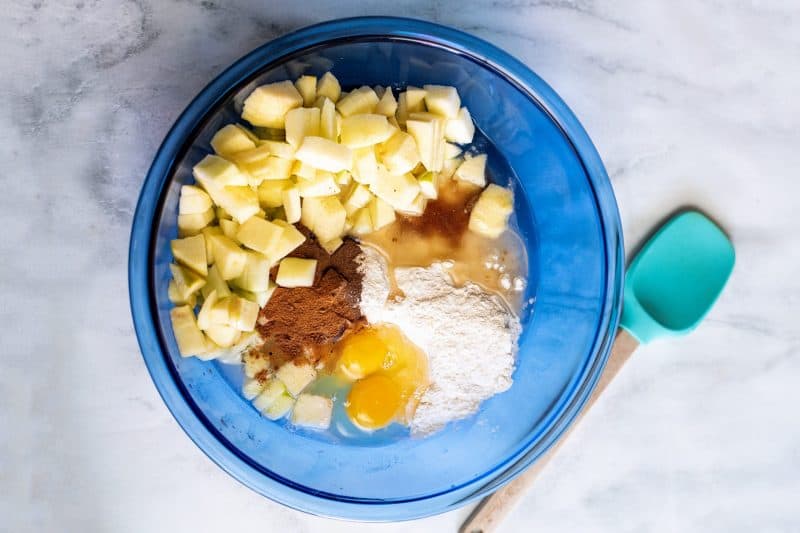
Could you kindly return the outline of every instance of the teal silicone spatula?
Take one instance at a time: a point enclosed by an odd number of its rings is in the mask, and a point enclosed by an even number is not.
[[[687,211],[672,217],[644,245],[630,265],[625,278],[623,309],[620,326],[602,375],[582,411],[570,428],[554,446],[521,475],[482,501],[460,528],[460,533],[489,533],[495,530],[532,484],[577,424],[588,411],[639,345],[660,338],[687,334],[696,327],[714,304],[731,274],[735,260],[734,248],[726,235],[707,217],[696,211]]]

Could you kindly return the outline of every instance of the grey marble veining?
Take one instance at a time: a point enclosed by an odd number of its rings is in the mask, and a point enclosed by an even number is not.
[[[737,248],[737,266],[726,291],[704,324],[691,336],[642,348],[506,524],[506,531],[791,532],[800,530],[800,427],[797,409],[800,404],[800,184],[800,4],[791,0],[650,2],[569,0],[339,2],[314,5],[256,1],[30,1],[4,2],[0,19],[0,126],[0,186],[0,354],[0,531],[205,531],[266,529],[280,531],[454,531],[469,509],[406,524],[369,525],[330,521],[297,513],[257,496],[218,469],[186,438],[158,397],[139,355],[128,310],[126,268],[129,227],[140,185],[159,142],[190,99],[227,65],[262,42],[307,24],[335,17],[374,14],[415,16],[455,26],[493,42],[523,60],[556,89],[581,119],[604,159],[617,194],[629,251],[667,214],[683,205],[698,205],[726,227]]]

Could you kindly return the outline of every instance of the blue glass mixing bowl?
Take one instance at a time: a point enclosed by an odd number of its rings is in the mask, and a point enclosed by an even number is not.
[[[484,41],[446,27],[413,20],[392,18],[355,18],[308,27],[264,45],[241,59],[208,85],[181,115],[161,146],[144,183],[134,219],[130,246],[129,282],[133,319],[144,359],[160,394],[184,430],[210,458],[244,484],[272,499],[298,509],[322,515],[364,520],[409,519],[443,512],[489,493],[518,474],[547,449],[572,421],[600,375],[618,322],[623,274],[621,229],[615,200],[601,160],[579,122],[550,87],[518,61]],[[241,371],[236,367],[179,356],[170,325],[167,292],[170,239],[175,238],[179,187],[192,181],[190,168],[209,151],[209,139],[219,127],[236,120],[243,100],[257,84],[299,77],[305,73],[319,75],[331,69],[346,88],[360,85],[455,84],[479,129],[478,141],[489,154],[489,169],[495,181],[514,188],[516,198],[514,227],[523,238],[528,254],[527,306],[522,317],[524,327],[512,389],[485,402],[478,413],[426,438],[399,437],[374,441],[343,442],[266,420],[240,395]]]

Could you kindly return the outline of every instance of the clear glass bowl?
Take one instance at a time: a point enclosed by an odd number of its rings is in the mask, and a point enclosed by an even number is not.
[[[183,429],[210,458],[247,486],[276,501],[315,514],[362,520],[403,520],[444,512],[488,493],[515,476],[544,452],[573,420],[600,375],[617,325],[623,276],[622,234],[615,200],[601,160],[579,122],[551,88],[517,60],[482,40],[449,28],[415,20],[392,18],[355,18],[316,25],[279,38],[245,56],[208,85],[179,118],[160,147],[143,186],[133,223],[129,261],[129,286],[133,318],[142,353],[157,389]],[[475,120],[494,180],[513,187],[516,197],[514,226],[524,241],[529,260],[526,298],[533,302],[522,315],[523,328],[513,388],[485,402],[478,413],[426,438],[392,438],[371,443],[338,441],[266,420],[240,395],[241,371],[236,367],[179,356],[170,325],[167,292],[170,239],[175,238],[179,187],[192,181],[190,168],[210,150],[209,139],[220,126],[237,120],[242,101],[256,85],[332,70],[345,88],[363,85],[420,85],[428,83],[455,85]]]

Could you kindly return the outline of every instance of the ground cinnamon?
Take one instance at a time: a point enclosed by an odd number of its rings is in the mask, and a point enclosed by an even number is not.
[[[363,320],[359,305],[362,286],[362,276],[359,272],[356,260],[361,253],[361,249],[355,241],[348,239],[331,255],[324,250],[310,231],[298,226],[308,239],[289,256],[314,259],[318,261],[314,285],[310,287],[276,288],[270,299],[260,313],[257,328],[265,343],[261,348],[262,356],[268,357],[272,368],[277,368],[289,361],[316,363],[330,351],[330,347],[349,329]]]

